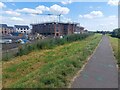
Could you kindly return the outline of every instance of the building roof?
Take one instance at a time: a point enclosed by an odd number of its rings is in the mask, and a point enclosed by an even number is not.
[[[29,26],[25,25],[14,25],[14,27],[19,28],[29,28]]]
[[[80,26],[80,29],[84,29],[84,27]]]
[[[67,24],[76,25],[79,23],[71,23],[59,22],[47,22],[43,23],[39,23],[33,24],[30,25],[34,25],[45,24],[66,24],[69,25]]]
[[[8,26],[8,29],[13,29],[13,27],[12,26]]]
[[[5,28],[7,28],[7,24],[0,24],[0,27]]]

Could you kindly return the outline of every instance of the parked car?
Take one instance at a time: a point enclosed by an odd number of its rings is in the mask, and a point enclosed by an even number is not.
[[[10,40],[4,42],[7,43],[12,43],[12,42],[11,38]]]
[[[18,43],[23,44],[27,43],[31,43],[29,40],[25,39],[19,39],[15,42]]]
[[[9,43],[9,44],[12,43],[12,40],[10,39],[0,39],[0,43],[4,44],[5,42],[6,44]]]

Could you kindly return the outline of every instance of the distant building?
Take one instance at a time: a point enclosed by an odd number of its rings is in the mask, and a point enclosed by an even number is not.
[[[4,34],[2,35],[13,33],[11,32],[15,32],[14,31],[13,27],[9,26],[6,25],[8,24],[0,24],[0,33]]]
[[[87,28],[84,32],[88,33],[86,32],[88,32]]]
[[[82,33],[80,34],[84,33],[84,27],[80,26],[76,26],[75,32],[73,33],[78,34],[79,34]]]
[[[14,28],[15,32],[22,33],[26,33],[27,34],[31,33],[31,31],[29,27],[30,26],[22,25],[14,25]]]
[[[84,33],[85,32],[84,28],[85,29],[84,27],[80,26],[80,33]]]
[[[32,32],[33,34],[38,33],[45,36],[51,35],[52,36],[61,36],[71,34],[73,34],[75,30],[77,24],[73,23],[64,23],[53,22],[49,23],[45,23],[35,24],[31,24],[32,26]]]
[[[13,33],[14,31],[14,27],[10,26],[8,26],[8,29],[9,33]]]
[[[0,32],[3,34],[7,34],[8,33],[7,30],[7,24],[0,24]]]

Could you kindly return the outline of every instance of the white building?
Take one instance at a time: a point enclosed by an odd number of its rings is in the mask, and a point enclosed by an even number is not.
[[[30,26],[22,25],[14,25],[14,28],[15,32],[24,33],[28,34],[32,32],[31,31],[29,27]]]

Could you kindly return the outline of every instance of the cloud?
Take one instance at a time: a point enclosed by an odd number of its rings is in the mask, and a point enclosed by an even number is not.
[[[41,14],[46,11],[48,11],[52,13],[59,14],[68,14],[70,10],[66,7],[62,7],[56,4],[53,5],[49,7],[43,6],[45,5],[40,5],[33,9],[31,8],[29,8],[17,9],[14,11],[18,12],[32,14],[30,15],[37,14]]]
[[[74,22],[70,19],[72,18],[69,18],[63,17],[63,20],[61,21],[68,23],[68,22],[70,23]]]
[[[113,21],[112,23],[111,21],[110,25],[114,25]]]
[[[112,15],[110,16],[109,17],[109,18],[113,18],[114,19],[118,17],[116,15]]]
[[[84,16],[83,15],[79,15],[79,18],[83,18]]]
[[[50,7],[50,11],[57,14],[68,14],[70,10],[66,7],[62,7],[56,4],[54,4],[54,5]]]
[[[9,11],[5,11],[5,13],[13,16],[20,16],[21,14],[15,11],[11,10]]]
[[[100,9],[102,8],[99,6],[95,7],[93,6],[89,6],[89,9],[95,9],[93,8]]]
[[[38,5],[40,6],[36,7],[36,10],[39,11],[39,10],[42,11],[49,11],[49,8],[43,5]]]
[[[13,3],[10,5],[15,6],[17,6]]]
[[[17,9],[16,11],[19,12],[27,13],[32,14],[41,14],[45,11],[49,11],[49,8],[43,5],[40,5],[34,9],[30,8]]]
[[[114,6],[118,6],[119,2],[119,0],[109,0],[108,3],[109,5]]]
[[[3,3],[1,2],[0,2],[0,8],[3,8],[7,6]]]
[[[111,31],[116,28],[118,27],[118,19],[117,15],[112,15],[108,16],[105,16],[101,18],[97,18],[91,19],[80,18],[78,21],[79,22],[84,26],[88,28],[88,30],[92,31],[96,31],[99,30],[103,31],[108,30],[106,31]]]
[[[99,24],[99,26],[104,26],[106,24]]]
[[[38,16],[35,14],[29,14],[30,16],[34,17]]]
[[[12,17],[11,20],[18,21],[25,21],[21,18],[15,17]]]
[[[103,13],[100,11],[93,11],[88,14],[83,15],[79,15],[80,18],[84,18],[91,19],[101,17],[103,17]]]
[[[67,0],[69,1],[62,1],[61,3],[64,5],[71,4],[72,2],[72,0]]]
[[[41,14],[42,12],[43,11],[39,10],[28,8],[24,8],[22,9],[18,9],[15,11],[26,13],[30,13],[30,14],[34,13],[38,13]]]

